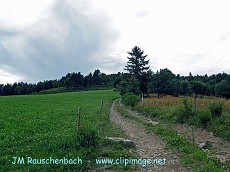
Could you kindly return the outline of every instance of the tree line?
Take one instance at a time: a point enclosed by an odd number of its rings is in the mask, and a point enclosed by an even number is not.
[[[226,98],[230,98],[230,75],[226,73],[215,74],[208,76],[207,74],[203,76],[199,75],[193,76],[191,71],[188,76],[180,76],[179,74],[175,75],[173,72],[168,69],[161,69],[155,73],[150,70],[148,65],[149,61],[145,59],[148,55],[144,55],[144,51],[139,48],[141,47],[135,46],[131,52],[127,52],[129,56],[127,57],[128,61],[124,69],[129,72],[124,74],[115,80],[115,85],[122,95],[127,92],[131,92],[137,95],[146,94],[150,94],[155,93],[159,97],[163,95],[171,95],[175,96],[182,95],[189,95],[194,93],[197,94],[210,96],[210,95],[222,97]]]
[[[123,74],[119,76],[121,77],[115,79],[115,87],[119,90],[121,94],[125,94],[127,92],[132,92],[137,95],[146,94],[157,94],[159,98],[164,95],[171,95],[175,96],[184,95],[190,95],[194,93],[198,95],[211,96],[215,96],[227,98],[230,98],[230,75],[225,73],[221,73],[215,74],[209,76],[205,75],[204,76],[198,75],[193,76],[190,72],[190,76],[182,76],[173,74],[170,70],[166,68],[167,69],[161,69],[155,73],[150,71],[146,72],[146,82],[141,85],[139,84],[137,79],[133,76],[129,74]]]
[[[190,95],[194,93],[202,95],[213,96],[217,96],[226,98],[230,98],[230,74],[225,73],[221,73],[210,75],[197,75],[193,76],[191,71],[188,76],[180,76],[178,73],[177,75],[168,69],[161,69],[155,73],[150,70],[149,61],[150,60],[146,60],[147,55],[144,55],[144,51],[140,47],[136,46],[129,52],[127,52],[129,56],[127,57],[128,61],[124,68],[128,73],[123,73],[119,72],[116,74],[111,74],[107,75],[103,73],[97,68],[93,73],[89,73],[87,76],[83,76],[81,72],[75,73],[75,72],[67,74],[60,79],[40,81],[40,82],[33,84],[29,84],[25,82],[20,82],[12,84],[0,84],[0,96],[13,95],[20,95],[36,93],[40,93],[45,90],[48,90],[58,88],[63,88],[68,91],[69,90],[76,90],[99,89],[111,88],[113,87],[117,90],[119,90],[121,95],[126,93],[131,92],[137,95],[146,94],[151,94],[153,93],[158,95],[158,97],[165,95],[171,95],[175,96],[182,95]]]
[[[18,95],[33,94],[40,93],[45,90],[48,90],[58,88],[63,88],[67,91],[71,91],[92,89],[97,89],[110,88],[114,86],[114,81],[117,76],[118,75],[114,74],[107,75],[103,73],[98,69],[96,69],[92,74],[91,71],[88,75],[84,76],[81,72],[75,73],[75,72],[67,74],[60,79],[50,80],[46,80],[35,83],[34,84],[25,82],[16,82],[12,84],[0,84],[0,96],[14,95]]]

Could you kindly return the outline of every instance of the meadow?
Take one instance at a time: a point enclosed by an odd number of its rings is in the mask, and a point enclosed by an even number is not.
[[[111,90],[90,91],[63,93],[55,94],[35,95],[13,96],[4,96],[0,97],[0,163],[0,171],[83,171],[91,167],[91,163],[87,162],[102,154],[108,154],[111,150],[115,155],[124,153],[119,147],[114,151],[104,145],[107,152],[103,152],[101,148],[97,146],[101,144],[103,146],[103,142],[99,144],[98,142],[101,142],[99,138],[105,136],[114,136],[123,134],[121,130],[109,122],[109,108],[113,99],[119,97],[119,93]],[[75,159],[79,158],[82,159],[83,163],[75,164],[47,164],[37,165],[25,163],[26,164],[14,164],[14,157],[24,157],[25,161],[30,157],[34,159],[49,159],[50,157],[58,159]],[[81,107],[81,127],[78,131],[77,124],[77,113],[78,107]],[[104,104],[102,112],[100,107],[102,98],[104,100]]]
[[[196,113],[194,113],[194,108],[193,104],[194,102],[194,98],[189,96],[185,97],[181,96],[177,97],[169,96],[164,96],[160,98],[157,98],[157,95],[152,95],[148,98],[145,98],[143,104],[141,102],[133,108],[143,113],[147,116],[156,120],[160,120],[165,122],[184,123],[195,125],[197,127],[201,127],[209,130],[214,132],[217,136],[221,137],[226,140],[230,140],[230,100],[228,99],[213,97],[200,97],[196,98]],[[220,116],[216,116],[211,114],[210,107],[211,104],[218,104],[223,103],[222,111]],[[186,108],[184,103],[187,103]],[[184,99],[186,102],[183,103]]]

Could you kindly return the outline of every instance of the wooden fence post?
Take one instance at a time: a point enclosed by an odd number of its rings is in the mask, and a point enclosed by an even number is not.
[[[103,102],[103,98],[101,101],[101,105],[100,108],[102,112]]]
[[[144,97],[142,92],[142,106],[144,103]]]
[[[77,127],[79,131],[80,125],[80,106],[78,109],[78,122]]]
[[[195,146],[195,140],[194,129],[194,125],[192,125],[192,137],[193,149],[193,153],[195,149],[194,150]]]
[[[196,113],[196,95],[194,91],[194,113]]]

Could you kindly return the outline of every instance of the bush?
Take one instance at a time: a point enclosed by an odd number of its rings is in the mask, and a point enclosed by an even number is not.
[[[192,108],[193,107],[192,103],[189,103],[187,98],[183,98],[182,101],[183,107],[182,111],[183,111],[186,117],[191,117],[193,115]]]
[[[216,84],[215,88],[215,92],[218,96],[226,98],[228,98],[229,100],[230,96],[230,85],[228,81],[226,80],[222,80],[220,83]]]
[[[129,106],[133,107],[137,104],[140,99],[139,96],[138,96],[131,92],[128,92],[123,95],[122,96],[122,102],[125,106]]]
[[[201,113],[200,111],[197,115],[198,121],[198,126],[201,127],[207,128],[208,124],[211,120],[211,114],[206,112],[201,111]]]
[[[212,119],[211,124],[209,127],[210,130],[214,132],[214,134],[225,139],[226,140],[230,141],[230,121],[229,114],[223,114],[223,115],[217,118]]]
[[[184,123],[190,119],[190,118],[194,116],[194,114],[192,110],[193,105],[190,103],[189,103],[187,98],[183,98],[182,101],[182,105],[184,106],[181,106],[178,110],[173,113],[176,117],[176,122],[183,123]]]
[[[209,109],[211,113],[211,114],[213,117],[217,117],[221,116],[223,108],[224,102],[222,102],[218,101],[218,103],[216,102],[210,102],[209,105]]]
[[[97,145],[99,138],[95,130],[93,129],[80,128],[78,131],[76,139],[77,144],[82,148],[86,148],[95,149],[95,148]]]

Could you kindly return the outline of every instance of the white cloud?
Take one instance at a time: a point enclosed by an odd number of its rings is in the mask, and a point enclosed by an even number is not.
[[[39,80],[57,78],[69,72],[76,72],[81,71],[84,75],[98,67],[103,72],[109,73],[122,71],[127,61],[127,51],[130,51],[136,45],[140,46],[148,56],[152,70],[155,71],[166,67],[174,72],[186,76],[189,72],[201,74],[206,74],[216,73],[224,71],[230,73],[229,65],[230,47],[230,2],[222,0],[209,1],[203,0],[198,1],[182,0],[175,1],[139,0],[132,1],[128,0],[108,1],[101,0],[85,1],[70,0],[62,1],[39,1],[19,0],[17,4],[13,4],[9,1],[3,0],[0,9],[0,61],[1,59],[0,70],[3,65],[8,66],[17,71],[13,74],[18,77],[26,75],[28,80]]]
[[[1,66],[0,73],[0,84],[12,83],[12,81],[16,82],[20,82],[25,79],[23,76],[17,76],[16,71],[10,67],[8,66]]]
[[[28,0],[19,0],[15,1],[1,0],[0,13],[0,21],[5,23],[7,26],[14,27],[24,27],[28,25],[36,22],[41,18],[41,14],[53,3],[53,0],[32,0],[34,1]]]
[[[47,14],[47,18],[40,19],[39,22],[30,25],[23,29],[18,31],[12,36],[6,36],[1,39],[0,42],[5,53],[8,57],[8,60],[3,60],[3,64],[0,64],[0,69],[4,65],[10,66],[16,70],[19,78],[22,75],[27,76],[26,80],[32,82],[45,79],[52,79],[59,78],[69,72],[81,72],[85,75],[97,68],[104,65],[103,58],[108,57],[107,53],[112,45],[112,43],[118,36],[113,28],[111,27],[110,20],[99,11],[99,12],[95,9],[91,10],[89,4],[76,1],[57,1],[52,7]],[[4,57],[0,57],[1,60]],[[75,6],[72,3],[74,2]]]

